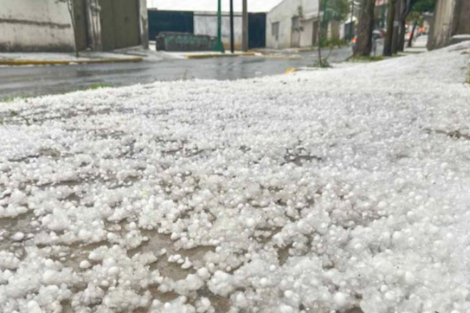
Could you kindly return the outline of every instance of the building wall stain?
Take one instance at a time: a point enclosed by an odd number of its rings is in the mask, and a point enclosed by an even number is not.
[[[62,29],[70,29],[72,25],[68,24],[65,24],[50,22],[35,21],[29,20],[25,20],[9,18],[0,18],[0,23],[16,24],[25,25],[37,26],[53,28]]]

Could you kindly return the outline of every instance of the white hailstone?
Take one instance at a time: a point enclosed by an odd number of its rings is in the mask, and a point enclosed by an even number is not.
[[[334,294],[333,299],[334,303],[339,307],[343,307],[348,303],[347,300],[347,295],[341,292],[338,292]]]
[[[297,312],[295,311],[297,310],[292,307],[285,304],[283,304],[279,307],[280,313],[292,313]]]
[[[414,284],[416,280],[414,275],[411,272],[407,271],[405,273],[405,281],[408,285],[412,285]]]
[[[209,299],[204,297],[201,298],[201,299],[197,301],[197,311],[198,313],[207,312],[211,307],[211,303]]]
[[[79,267],[82,269],[87,269],[91,267],[90,261],[89,263],[87,260],[85,260],[81,262],[80,263]]]
[[[287,290],[284,292],[284,296],[287,298],[292,298],[294,296],[294,292],[291,290]]]
[[[380,288],[380,290],[383,294],[384,293],[388,291],[388,286],[384,285],[383,284]]]
[[[264,277],[260,279],[260,284],[262,287],[266,287],[267,286],[269,282],[267,278]]]
[[[210,273],[208,269],[204,267],[203,267],[197,270],[197,272],[198,276],[202,278],[203,279],[208,279],[210,277]]]
[[[15,233],[11,238],[14,241],[18,242],[23,240],[25,236],[24,233],[20,232]]]
[[[109,241],[113,241],[117,239],[118,237],[119,236],[111,232],[108,232],[106,236],[108,240]]]
[[[44,311],[40,308],[39,304],[35,301],[29,301],[27,304],[27,313],[44,313]]]
[[[393,291],[390,291],[386,292],[384,296],[386,300],[390,301],[394,301],[396,298],[396,296],[394,292]]]
[[[247,218],[246,221],[246,225],[250,228],[252,228],[256,226],[256,220],[253,218]]]
[[[108,274],[108,275],[112,276],[116,276],[119,272],[119,268],[117,267],[111,267],[110,269],[109,267]]]
[[[403,237],[403,236],[402,232],[399,231],[395,231],[392,236],[393,240],[397,242],[401,240]]]
[[[182,268],[185,269],[187,269],[191,267],[192,265],[192,264],[189,259],[190,258],[186,258],[185,262],[182,264]]]
[[[53,268],[55,264],[53,260],[51,259],[47,259],[45,262],[45,266],[48,268]]]
[[[244,293],[242,292],[238,292],[235,298],[235,302],[238,307],[242,308],[246,308],[249,304],[247,299],[246,298]]]

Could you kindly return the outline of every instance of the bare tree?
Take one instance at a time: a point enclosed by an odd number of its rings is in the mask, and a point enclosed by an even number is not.
[[[76,58],[79,58],[79,54],[77,41],[76,34],[76,26],[75,13],[74,0],[56,0],[56,3],[65,3],[67,6],[71,20],[72,30],[73,30],[74,42],[74,50]]]
[[[369,57],[371,53],[372,49],[372,37],[374,25],[374,20],[375,0],[365,0],[362,9],[358,26],[358,34],[356,46],[354,52],[354,56],[364,56]]]

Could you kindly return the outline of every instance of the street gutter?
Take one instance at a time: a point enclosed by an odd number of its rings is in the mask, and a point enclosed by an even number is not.
[[[66,60],[45,60],[23,59],[12,59],[0,60],[0,65],[7,66],[19,66],[34,65],[38,66],[45,65],[59,65],[82,64],[94,64],[113,63],[142,62],[144,58],[140,57],[130,57],[126,58],[114,58],[92,59],[86,59],[72,60],[74,59]]]
[[[216,58],[235,57],[252,56],[256,56],[256,53],[255,53],[247,52],[249,53],[231,54],[203,54],[189,55],[185,55],[183,56],[187,59],[201,59]]]

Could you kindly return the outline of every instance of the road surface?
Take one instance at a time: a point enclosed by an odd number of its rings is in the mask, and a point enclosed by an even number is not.
[[[32,96],[70,92],[75,90],[88,88],[93,85],[100,85],[123,86],[141,83],[151,83],[157,81],[167,81],[187,79],[203,79],[232,80],[281,74],[289,67],[300,67],[315,63],[317,56],[317,52],[302,52],[296,60],[291,54],[284,57],[251,57],[221,58],[197,60],[177,59],[165,60],[157,62],[128,63],[124,64],[103,64],[33,67],[6,67],[0,68],[0,98],[19,96]],[[329,61],[333,63],[341,62],[347,59],[351,54],[351,48],[343,48],[332,51]]]

